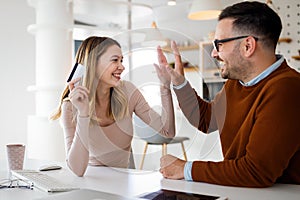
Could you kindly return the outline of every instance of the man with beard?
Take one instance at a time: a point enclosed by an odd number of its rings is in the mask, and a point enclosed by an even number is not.
[[[191,124],[204,133],[208,133],[219,130],[224,160],[219,162],[195,161],[186,162],[171,155],[161,157],[161,167],[160,171],[165,178],[174,179],[182,179],[230,186],[249,187],[268,187],[276,183],[300,184],[300,125],[299,121],[300,107],[300,74],[288,66],[283,56],[275,54],[276,47],[282,28],[280,17],[264,3],[256,2],[241,2],[225,8],[219,16],[215,34],[214,47],[211,53],[212,57],[218,60],[220,64],[221,76],[227,80],[222,89],[211,102],[207,102],[200,98],[185,78],[180,54],[174,41],[171,46],[175,55],[175,68],[173,69],[167,66],[167,60],[159,46],[157,50],[160,65],[166,67],[182,111]]]

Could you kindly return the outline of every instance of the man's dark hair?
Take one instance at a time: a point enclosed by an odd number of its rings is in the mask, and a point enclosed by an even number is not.
[[[267,4],[259,2],[253,1],[255,2],[243,2],[235,4],[224,9],[219,16],[219,21],[226,18],[230,18],[234,19],[233,26],[233,31],[241,34],[245,34],[254,36],[258,38],[260,42],[261,42],[266,46],[273,48],[275,50],[282,28],[281,20],[277,13],[272,10]]]

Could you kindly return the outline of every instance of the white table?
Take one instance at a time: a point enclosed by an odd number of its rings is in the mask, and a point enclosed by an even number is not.
[[[277,199],[300,200],[300,185],[276,184],[275,186],[267,188],[249,188],[231,187],[195,182],[190,182],[182,180],[174,180],[164,179],[159,172],[155,171],[132,170],[103,167],[88,167],[87,171],[84,177],[78,177],[66,168],[62,168],[64,169],[46,172],[47,174],[56,178],[63,182],[75,185],[79,187],[117,194],[131,197],[161,189],[175,190],[180,191],[212,195],[227,196],[230,200],[241,199],[245,200],[262,199]],[[5,200],[32,199],[49,195],[49,194],[36,189],[32,190],[11,188],[13,189],[0,189],[0,200]],[[27,160],[27,166],[24,168],[37,169],[43,162],[30,161],[31,165]],[[8,173],[2,166],[0,173],[0,179],[7,178]],[[58,163],[63,165],[63,163]]]

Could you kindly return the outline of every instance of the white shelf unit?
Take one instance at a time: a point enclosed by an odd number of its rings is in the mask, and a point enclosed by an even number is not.
[[[226,80],[220,77],[220,73],[218,67],[217,61],[213,58],[211,57],[211,53],[213,49],[213,45],[212,42],[200,42],[199,45],[199,68],[202,79],[201,84],[203,84],[201,88],[203,88],[202,95],[203,98],[207,100],[212,100],[216,94],[222,87],[224,83]]]

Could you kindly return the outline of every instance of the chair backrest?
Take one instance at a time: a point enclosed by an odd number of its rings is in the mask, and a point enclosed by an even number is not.
[[[131,147],[130,151],[130,155],[128,167],[130,169],[136,169],[135,164],[133,152]]]
[[[162,136],[156,131],[151,127],[139,118],[138,116],[134,115],[133,118],[134,123],[134,127],[135,135],[141,139],[146,141],[150,144],[159,144],[168,143],[173,139],[169,138],[166,138]]]

